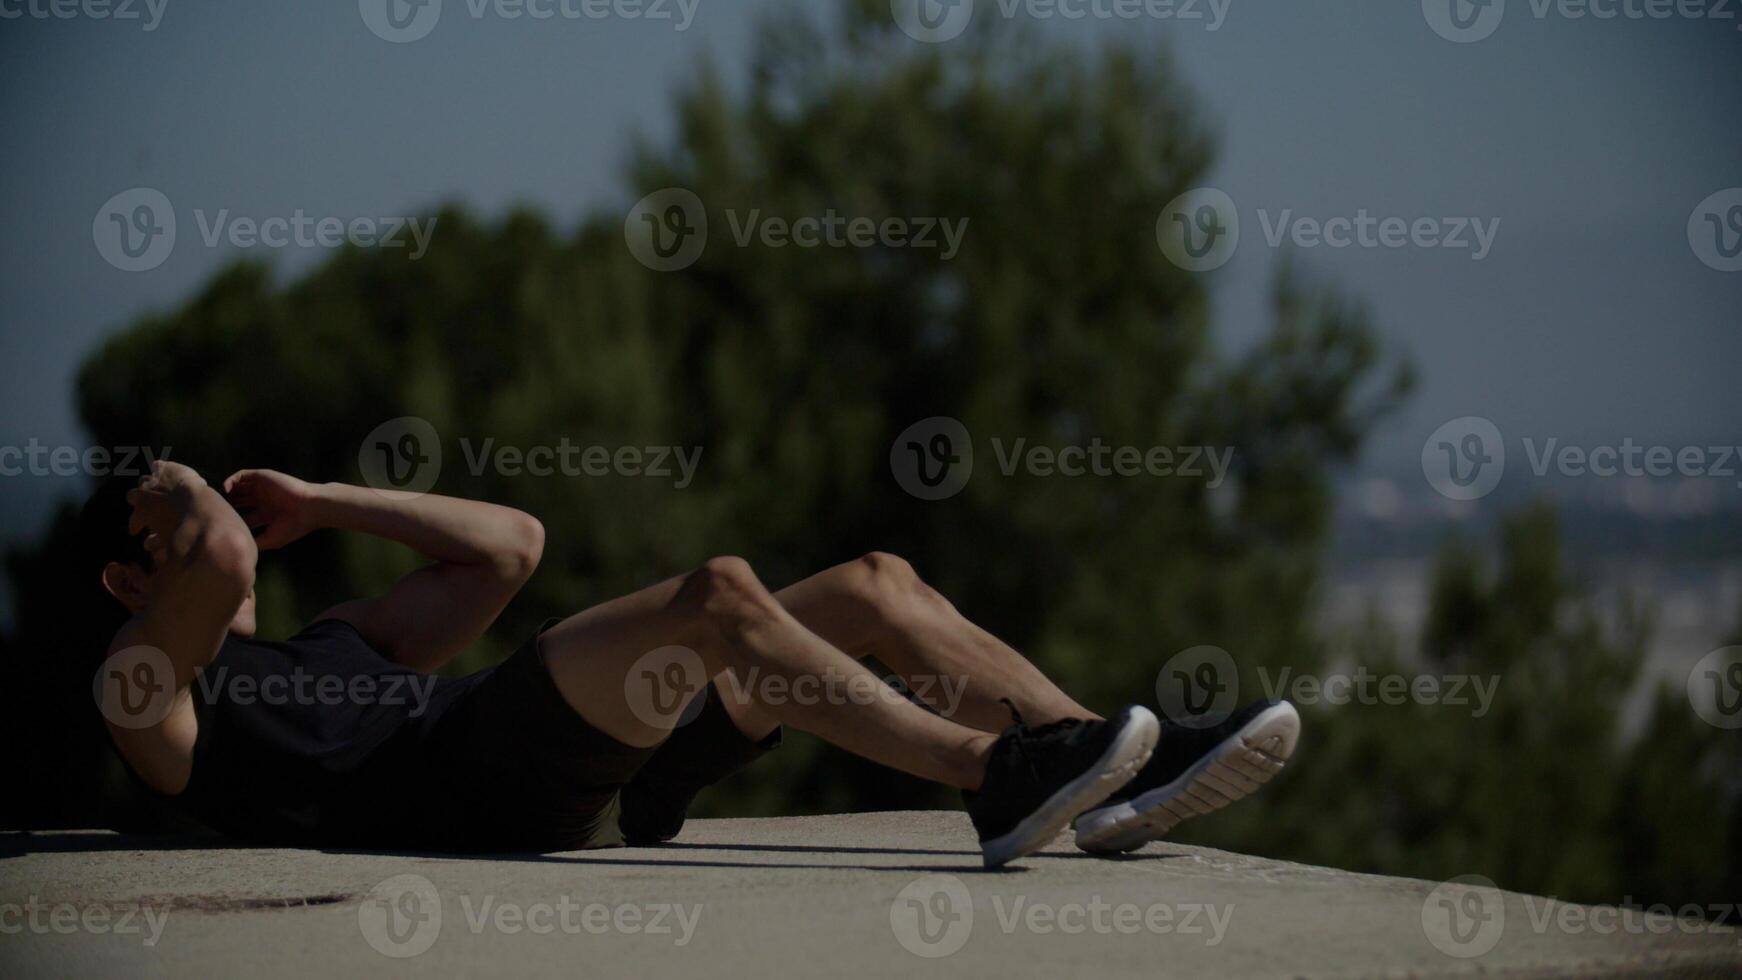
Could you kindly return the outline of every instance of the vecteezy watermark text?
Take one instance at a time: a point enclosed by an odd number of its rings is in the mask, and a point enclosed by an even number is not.
[[[469,474],[480,477],[487,471],[510,477],[599,477],[616,476],[673,480],[674,490],[690,487],[702,457],[702,446],[630,445],[615,446],[579,444],[564,436],[555,443],[528,446],[500,444],[492,436],[475,442],[467,436],[459,440],[462,457]],[[438,481],[444,458],[442,439],[431,422],[413,415],[386,420],[371,431],[359,444],[358,463],[364,483],[377,490],[401,493],[424,493]]]
[[[1626,935],[1713,934],[1735,935],[1742,918],[1735,903],[1686,904],[1679,906],[1664,904],[1642,905],[1627,897],[1618,905],[1586,906],[1548,897],[1516,895],[1516,903],[1524,905],[1526,926],[1534,935],[1563,934]],[[1484,956],[1500,943],[1509,925],[1519,924],[1515,915],[1509,915],[1507,897],[1491,880],[1479,875],[1464,875],[1440,883],[1422,900],[1421,921],[1426,938],[1438,951],[1460,960]]]
[[[1335,216],[1323,219],[1296,215],[1292,209],[1284,209],[1277,213],[1262,208],[1257,211],[1267,244],[1274,248],[1281,247],[1285,241],[1297,248],[1316,248],[1322,246],[1337,249],[1356,247],[1367,249],[1436,248],[1469,251],[1473,262],[1487,257],[1498,234],[1501,218],[1456,217],[1376,217],[1364,209],[1358,209],[1353,216]]]
[[[912,39],[926,43],[942,43],[960,36],[969,25],[978,8],[1008,20],[1024,17],[1034,20],[1109,20],[1132,21],[1142,19],[1200,25],[1209,33],[1219,30],[1226,19],[1233,0],[979,0],[891,0],[891,11],[897,26]]]
[[[459,923],[472,935],[494,932],[506,935],[601,935],[614,934],[652,937],[677,947],[687,946],[693,940],[704,908],[700,903],[607,903],[581,900],[570,894],[559,895],[555,901],[516,902],[489,895],[458,895]],[[358,907],[358,929],[369,946],[386,956],[403,959],[424,953],[437,942],[446,923],[454,921],[438,889],[429,878],[416,874],[400,874],[377,883]]]
[[[155,460],[168,460],[173,447],[92,446],[48,445],[33,437],[23,445],[0,445],[0,477],[36,476],[47,477],[70,477],[74,476],[109,477],[146,476]]]
[[[202,670],[193,677],[192,688],[207,703],[221,702],[239,705],[377,705],[407,708],[406,717],[417,718],[426,713],[436,686],[436,676],[413,672],[348,675],[325,674],[296,666],[286,673],[232,673],[228,666],[220,665]],[[170,714],[179,688],[173,663],[161,649],[148,645],[135,645],[110,654],[97,669],[92,681],[93,697],[104,719],[119,728],[135,730],[156,726]]]
[[[704,447],[660,446],[625,446],[579,445],[564,437],[556,444],[526,447],[498,446],[493,438],[486,438],[475,446],[469,438],[461,437],[460,445],[468,470],[475,476],[482,475],[487,469],[504,476],[535,476],[600,477],[614,475],[674,478],[673,489],[686,489],[693,481]]]
[[[1641,443],[1628,436],[1617,443],[1586,445],[1564,443],[1557,437],[1536,438],[1528,435],[1520,439],[1530,473],[1540,479],[1552,472],[1567,478],[1714,478],[1731,480],[1742,489],[1742,445],[1673,445]],[[1506,444],[1496,424],[1484,417],[1466,416],[1443,423],[1424,441],[1421,457],[1424,475],[1434,490],[1453,500],[1474,500],[1494,491],[1505,472],[1508,455]]]
[[[347,245],[363,248],[410,249],[409,258],[416,261],[426,254],[438,218],[400,216],[343,218],[335,216],[314,217],[299,208],[288,215],[234,216],[227,207],[212,213],[198,207],[192,211],[202,244],[212,249],[226,243],[235,248],[336,248]],[[99,208],[92,224],[92,239],[100,255],[115,268],[132,273],[156,268],[168,259],[177,242],[177,212],[165,194],[153,188],[137,187],[115,194]]]
[[[726,213],[734,241],[740,247],[747,247],[753,239],[768,248],[800,247],[867,248],[875,246],[939,251],[939,258],[946,262],[956,257],[970,218],[894,217],[880,219],[862,216],[844,216],[829,208],[822,216],[802,216],[795,219],[766,215],[758,208],[745,213],[730,208]]]
[[[1195,938],[1210,948],[1222,944],[1235,911],[1232,904],[1192,902],[1109,902],[1096,893],[1084,901],[1056,902],[1021,895],[991,895],[992,925],[1006,937],[1015,933],[1111,936],[1158,935]],[[949,874],[926,874],[905,885],[891,901],[889,915],[892,934],[906,951],[923,958],[940,958],[959,952],[968,942],[977,924],[986,920],[978,914],[974,898],[960,878]]]
[[[1160,477],[1200,478],[1207,474],[1206,489],[1217,489],[1227,476],[1233,455],[1233,447],[1167,446],[1140,447],[1129,445],[1113,446],[1096,437],[1086,445],[1028,446],[1026,438],[1018,437],[1007,444],[997,436],[990,439],[1000,473],[1013,477],[1019,468],[1034,476]]]
[[[1301,706],[1324,705],[1402,706],[1407,704],[1470,709],[1472,718],[1482,718],[1491,711],[1501,678],[1497,675],[1384,673],[1357,664],[1352,670],[1312,672],[1257,666],[1258,681],[1267,700],[1287,700]],[[1221,647],[1200,644],[1170,656],[1157,673],[1155,687],[1157,702],[1165,716],[1186,727],[1200,727],[1217,723],[1228,716],[1240,702],[1240,675],[1233,657]]]
[[[1289,700],[1300,705],[1329,705],[1400,706],[1406,704],[1471,707],[1471,718],[1482,718],[1490,711],[1501,679],[1499,675],[1429,674],[1406,675],[1374,672],[1362,665],[1349,672],[1335,672],[1322,675],[1296,672],[1286,667],[1274,671],[1262,666],[1257,669],[1260,684],[1268,699]]]
[[[32,894],[24,903],[0,902],[0,935],[74,935],[78,934],[139,936],[142,946],[155,947],[161,938],[169,913],[168,908],[134,902],[95,904],[78,904],[66,902],[44,902]]]
[[[1528,0],[1529,13],[1537,22],[1556,18],[1569,21],[1595,20],[1604,21],[1624,20],[1631,21],[1682,19],[1732,23],[1741,31],[1736,0]],[[1507,0],[1421,0],[1422,13],[1430,28],[1442,38],[1457,43],[1474,43],[1488,38],[1500,28],[1507,10]]]
[[[37,20],[65,20],[80,19],[140,22],[142,32],[152,32],[160,25],[169,0],[0,0],[0,20],[32,19]]]
[[[237,248],[269,247],[335,248],[345,244],[392,249],[411,247],[409,259],[420,259],[427,251],[437,219],[393,216],[344,219],[336,217],[311,217],[299,208],[289,216],[270,216],[263,218],[232,216],[226,207],[211,215],[196,207],[194,214],[204,245],[215,248],[222,240]]]
[[[1221,487],[1231,468],[1234,447],[1116,445],[1095,436],[1088,441],[1053,445],[1031,444],[1026,437],[989,439],[997,470],[1003,477],[1014,477],[1020,472],[1036,477],[1093,478],[1178,478],[1203,481],[1207,490]],[[890,462],[893,475],[903,490],[923,500],[942,500],[963,490],[973,472],[975,455],[972,437],[959,419],[937,415],[909,425],[890,445]]]
[[[969,679],[966,675],[894,674],[882,677],[864,673],[849,674],[831,667],[816,675],[787,676],[753,666],[746,670],[728,672],[717,686],[718,697],[727,703],[742,705],[864,705],[918,700],[936,710],[944,718],[954,718],[959,710]],[[670,645],[653,649],[639,656],[624,676],[624,701],[639,721],[656,730],[673,730],[688,724],[702,713],[710,676],[699,654],[686,646]]]
[[[843,214],[831,208],[822,213],[787,216],[766,214],[760,207],[747,210],[729,209],[725,212],[732,243],[741,249],[756,244],[769,249],[800,248],[906,249],[937,252],[941,261],[951,261],[958,253],[971,219],[928,216],[876,216]],[[631,254],[646,267],[661,272],[679,271],[701,258],[709,239],[709,214],[701,198],[689,189],[671,186],[646,195],[631,208],[624,222],[624,237]]]
[[[693,22],[701,0],[464,0],[465,11],[475,22],[491,17],[505,21],[603,21],[607,19],[670,23],[675,32],[685,32]],[[438,24],[443,11],[443,0],[359,0],[359,12],[369,30],[381,39],[394,43],[408,43],[427,37]]]
[[[1471,261],[1483,261],[1492,251],[1501,226],[1500,217],[1454,216],[1381,216],[1360,207],[1352,215],[1302,216],[1290,207],[1275,211],[1261,207],[1256,213],[1265,243],[1273,249],[1288,245],[1298,249],[1433,249],[1468,252]],[[1226,192],[1214,187],[1198,187],[1176,196],[1161,212],[1154,227],[1158,245],[1169,260],[1186,271],[1205,272],[1221,267],[1233,257],[1241,240],[1241,217],[1235,202]]]

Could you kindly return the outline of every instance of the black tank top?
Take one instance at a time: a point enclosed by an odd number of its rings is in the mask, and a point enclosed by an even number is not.
[[[331,619],[314,622],[283,643],[229,638],[192,686],[198,729],[189,784],[175,801],[208,826],[240,839],[279,844],[336,845],[389,837],[415,815],[403,812],[428,761],[420,749],[445,710],[482,675],[459,679],[441,678],[398,665],[372,649],[352,625]]]

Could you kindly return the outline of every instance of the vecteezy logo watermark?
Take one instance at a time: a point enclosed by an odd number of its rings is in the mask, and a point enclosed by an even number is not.
[[[927,217],[873,217],[844,215],[830,208],[821,214],[790,218],[766,214],[758,208],[744,212],[729,208],[725,213],[734,245],[741,248],[757,244],[766,248],[896,248],[937,250],[943,262],[956,257],[970,220]],[[709,224],[706,208],[700,198],[688,189],[672,187],[653,192],[636,203],[625,219],[624,235],[632,256],[654,271],[669,272],[686,268],[701,257],[707,243]]]
[[[473,477],[489,471],[505,477],[596,477],[617,476],[672,480],[673,489],[687,489],[695,478],[704,450],[699,446],[634,445],[614,446],[577,444],[564,435],[556,443],[526,446],[500,444],[493,436],[477,441],[461,436],[459,446],[465,467]],[[411,494],[425,493],[437,482],[443,462],[441,439],[431,422],[409,415],[384,422],[369,433],[359,446],[359,469],[366,485],[383,492]]]
[[[65,902],[42,902],[33,894],[24,903],[0,902],[0,935],[17,935],[27,933],[35,935],[107,935],[140,936],[143,947],[155,947],[161,938],[169,913],[168,908],[136,902],[127,902],[81,905]]]
[[[897,436],[890,449],[890,462],[893,475],[903,490],[917,498],[930,501],[946,499],[960,492],[966,485],[973,472],[973,445],[967,429],[959,420],[946,416],[936,416],[913,423]]]
[[[1716,191],[1695,207],[1688,220],[1687,232],[1690,245],[1695,255],[1706,265],[1720,272],[1742,272],[1742,187]]]
[[[1149,477],[1205,479],[1206,489],[1219,489],[1230,470],[1233,447],[1112,445],[1097,437],[1088,442],[1057,446],[1030,444],[1024,436],[1008,440],[995,436],[989,441],[999,474],[1013,478],[1019,471],[1035,477]],[[967,428],[953,417],[937,416],[912,424],[893,441],[890,452],[891,469],[899,485],[910,494],[924,500],[941,500],[961,491],[972,474],[974,451]]]
[[[383,422],[370,432],[360,444],[358,458],[359,470],[365,485],[385,493],[422,494],[435,485],[441,471],[442,453],[440,439],[433,425],[420,417],[404,416]]]
[[[419,260],[426,253],[438,219],[397,216],[341,218],[332,216],[313,218],[298,207],[290,216],[270,216],[263,218],[232,216],[226,207],[209,216],[205,210],[196,208],[194,214],[204,246],[216,247],[223,241],[240,250],[261,247],[280,249],[293,246],[301,248],[335,248],[348,244],[361,248],[399,249],[410,247],[409,260]],[[409,230],[410,241],[403,235]]]
[[[286,673],[235,674],[221,664],[195,674],[192,684],[204,701],[245,705],[375,705],[408,707],[407,717],[418,718],[426,712],[435,688],[436,677],[412,672],[350,676],[318,673],[296,666]],[[174,702],[177,689],[173,664],[162,650],[145,644],[122,649],[106,658],[93,677],[93,696],[104,718],[118,727],[130,729],[150,728],[166,718]]]
[[[1713,651],[1701,659],[1690,672],[1687,683],[1687,691],[1690,703],[1697,715],[1709,724],[1722,729],[1742,729],[1742,646],[1728,646]]]
[[[153,188],[138,187],[115,194],[99,208],[92,225],[93,240],[101,256],[115,268],[130,272],[148,271],[162,264],[173,249],[176,237],[176,220],[173,208],[166,196]]]
[[[704,690],[709,682],[708,672],[700,656],[692,649],[677,644],[657,648],[641,655],[630,667],[624,678],[625,701],[634,717],[650,728],[660,731],[672,731],[694,720],[705,706]]]
[[[1532,475],[1540,479],[1551,472],[1569,478],[1665,478],[1669,477],[1733,479],[1742,488],[1737,465],[1742,458],[1742,446],[1677,446],[1641,444],[1629,437],[1616,444],[1584,446],[1563,443],[1555,436],[1540,441],[1528,436],[1520,440]],[[1464,417],[1441,425],[1422,446],[1423,473],[1434,489],[1450,499],[1469,500],[1484,496],[1496,487],[1504,470],[1507,454],[1500,433],[1491,421],[1477,417]]]
[[[0,477],[72,477],[81,475],[95,477],[142,477],[150,473],[152,462],[169,459],[172,447],[87,446],[47,445],[32,437],[22,446],[12,445],[0,446]]]
[[[1487,495],[1498,485],[1505,469],[1505,446],[1498,429],[1490,420],[1474,416],[1466,416],[1446,422],[1433,432],[1424,443],[1421,455],[1422,469],[1429,484],[1440,494],[1454,500],[1473,500]]]
[[[708,219],[706,209],[698,196],[685,188],[672,187],[656,191],[641,199],[630,211],[625,220],[624,235],[630,252],[641,263],[654,271],[669,272],[686,268],[700,258],[706,246],[708,234]]]
[[[971,937],[974,923],[974,908],[971,894],[959,878],[946,874],[929,874],[916,879],[902,888],[891,903],[889,913],[891,929],[900,945],[914,955],[926,958],[938,958],[951,955],[961,950]]]
[[[435,27],[442,12],[442,0],[359,0],[359,11],[365,24],[376,36],[393,43],[407,43],[426,37]]]
[[[1158,672],[1155,683],[1157,702],[1165,718],[1188,728],[1207,727],[1218,723],[1230,715],[1239,701],[1239,671],[1230,654],[1224,649],[1211,645],[1200,645],[1183,650],[1170,658]]]
[[[1299,249],[1333,248],[1392,249],[1414,248],[1468,251],[1472,260],[1481,261],[1490,254],[1500,228],[1501,218],[1375,216],[1363,207],[1353,214],[1320,218],[1298,215],[1292,208],[1276,212],[1259,208],[1257,215],[1266,245],[1278,249],[1286,244]],[[1211,271],[1229,262],[1240,242],[1240,220],[1237,206],[1225,191],[1201,186],[1177,197],[1162,210],[1156,225],[1156,237],[1165,256],[1176,265],[1191,272]]]
[[[136,645],[117,651],[105,658],[93,677],[93,697],[103,718],[117,727],[130,730],[150,728],[163,721],[173,706],[177,688],[173,664],[163,650],[147,645]]]
[[[212,214],[196,207],[193,213],[203,245],[212,249],[226,242],[234,248],[335,248],[348,244],[363,248],[397,249],[411,247],[409,258],[416,261],[426,253],[437,219],[409,217],[312,217],[299,208],[287,216],[252,217],[232,215],[227,207]],[[177,223],[174,208],[164,194],[152,188],[133,188],[111,197],[98,211],[92,225],[93,241],[102,257],[119,270],[137,272],[156,268],[168,258],[176,243]],[[402,234],[409,229],[410,241]]]
[[[908,37],[923,43],[941,43],[954,39],[964,32],[973,18],[976,0],[891,0],[891,11],[897,25]]]
[[[700,0],[465,0],[466,13],[476,22],[491,16],[502,20],[565,21],[620,19],[672,23],[675,32],[685,32],[693,22]],[[377,36],[392,43],[407,43],[421,39],[433,31],[441,16],[443,0],[359,0],[359,10],[365,25]]]
[[[1147,904],[1108,902],[1097,894],[1082,902],[1037,901],[1025,895],[992,895],[990,900],[995,928],[1005,936],[1017,933],[1113,936],[1142,934],[1203,937],[1205,946],[1216,947],[1224,940],[1234,911],[1233,906],[1193,902]],[[905,885],[890,903],[890,929],[901,946],[912,954],[928,959],[946,957],[960,951],[970,939],[977,920],[972,894],[958,877],[946,874],[927,874]]]
[[[443,909],[439,892],[428,878],[415,874],[401,874],[386,879],[376,884],[358,907],[359,930],[367,943],[378,952],[391,958],[407,958],[426,952],[439,938],[443,922]]]
[[[1219,268],[1232,258],[1240,241],[1240,223],[1238,210],[1228,194],[1213,187],[1200,187],[1188,191],[1174,198],[1162,211],[1157,220],[1155,232],[1159,246],[1166,257],[1177,266],[1190,272],[1204,272]]]
[[[0,20],[14,20],[24,18],[39,20],[53,19],[66,20],[81,18],[95,20],[140,21],[143,32],[153,32],[161,22],[168,0],[0,0]]]
[[[571,894],[560,895],[555,902],[510,903],[493,896],[458,895],[461,918],[456,921],[474,936],[490,931],[505,935],[614,934],[667,937],[673,946],[687,946],[695,935],[703,906],[666,903],[618,904],[579,901]],[[416,874],[401,874],[378,883],[358,908],[358,924],[365,941],[384,956],[405,959],[428,951],[438,939],[444,926],[444,902],[431,880]]]
[[[1423,15],[1431,29],[1442,38],[1458,43],[1471,43],[1485,39],[1497,30],[1504,16],[1506,0],[1421,0]]]
[[[1449,956],[1464,959],[1481,956],[1491,951],[1503,937],[1505,926],[1505,904],[1503,895],[1491,880],[1479,875],[1465,875],[1441,883],[1428,894],[1421,908],[1421,922],[1424,934],[1435,948]]]

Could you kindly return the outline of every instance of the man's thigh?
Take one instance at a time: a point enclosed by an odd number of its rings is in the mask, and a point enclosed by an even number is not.
[[[589,723],[572,708],[554,683],[535,636],[502,664],[485,673],[439,718],[427,743],[432,835],[442,849],[474,851],[549,851],[618,845],[618,793],[652,755],[655,749],[626,745]]]

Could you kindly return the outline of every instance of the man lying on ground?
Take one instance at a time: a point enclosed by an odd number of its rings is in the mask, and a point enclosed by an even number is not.
[[[1247,795],[1279,770],[1295,745],[1300,719],[1287,702],[1256,702],[1217,724],[1167,725],[1136,704],[1105,720],[1072,700],[1018,653],[962,616],[898,557],[872,553],[771,593],[740,558],[714,558],[688,573],[549,623],[499,666],[456,679],[430,675],[479,638],[536,568],[544,531],[531,515],[487,503],[307,482],[270,470],[240,470],[215,490],[188,466],[161,461],[137,484],[99,487],[83,511],[89,576],[131,614],[113,638],[97,680],[103,714],[122,757],[144,783],[221,832],[261,843],[455,851],[551,851],[671,840],[697,792],[773,748],[788,724],[870,760],[962,790],[988,867],[1034,852],[1075,820],[1078,844],[1091,852],[1127,851],[1164,834],[1180,820]],[[325,527],[367,533],[405,544],[431,560],[379,596],[339,603],[284,642],[254,641],[256,557]],[[870,655],[903,677],[965,679],[950,718],[900,696],[858,660]],[[762,692],[806,687],[877,694],[850,698],[769,697]]]

